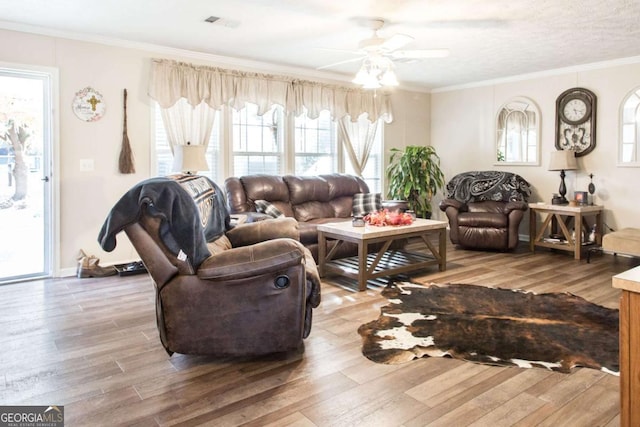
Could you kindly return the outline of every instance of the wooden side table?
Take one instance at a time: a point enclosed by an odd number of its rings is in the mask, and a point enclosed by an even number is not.
[[[529,230],[530,244],[530,249],[533,253],[536,247],[544,247],[573,252],[575,260],[580,260],[584,243],[583,236],[589,233],[588,225],[583,218],[591,216],[595,216],[596,235],[595,244],[600,246],[603,228],[603,220],[602,216],[603,206],[591,205],[578,206],[560,205],[555,205],[543,203],[529,203],[530,213],[530,226]],[[547,231],[551,229],[553,225],[558,225],[562,237],[556,241],[551,240]],[[537,214],[546,215],[543,219],[541,228],[537,231]],[[574,223],[575,235],[569,230],[569,225],[572,218]],[[585,233],[579,232],[585,229]]]
[[[623,290],[620,305],[620,396],[621,400],[620,423],[621,427],[640,426],[640,267],[636,267],[613,277],[612,282],[613,287]]]

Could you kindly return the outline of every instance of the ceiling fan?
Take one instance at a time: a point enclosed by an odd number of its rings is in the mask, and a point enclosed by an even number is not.
[[[357,57],[325,65],[317,68],[321,70],[352,62],[362,61],[362,65],[353,82],[361,85],[365,88],[377,88],[383,86],[394,86],[398,85],[397,79],[393,70],[395,62],[413,62],[420,59],[445,57],[449,55],[448,49],[424,49],[402,50],[402,48],[415,39],[407,34],[396,34],[388,38],[379,37],[378,32],[386,22],[380,18],[367,19],[366,24],[372,29],[373,33],[371,37],[364,39],[359,42],[357,51],[328,49],[358,55]]]

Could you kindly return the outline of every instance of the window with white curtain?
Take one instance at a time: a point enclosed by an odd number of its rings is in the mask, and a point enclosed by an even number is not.
[[[207,160],[210,170],[198,173],[210,177],[214,182],[221,184],[227,176],[241,176],[260,173],[280,175],[284,174],[311,175],[334,173],[356,174],[343,150],[336,124],[332,119],[329,111],[322,111],[318,119],[311,119],[303,115],[294,119],[284,113],[282,107],[276,106],[262,116],[257,116],[257,105],[248,103],[245,108],[237,111],[231,108],[224,108],[217,112],[207,151]],[[373,148],[370,153],[368,162],[363,171],[363,177],[372,192],[382,192],[383,138],[383,121],[379,121]],[[156,106],[154,114],[156,171],[159,176],[172,174],[173,156],[170,149],[160,112],[160,107]],[[222,164],[224,153],[230,161],[230,165]],[[286,155],[293,160],[285,161]]]
[[[274,106],[262,116],[258,116],[258,105],[247,103],[245,108],[238,111],[231,109],[232,119],[232,142],[233,176],[242,176],[252,174],[278,174],[282,173],[283,158],[284,154],[283,147],[283,134],[282,130],[283,120],[283,109],[279,106]]]
[[[169,145],[168,139],[161,115],[161,107],[156,103],[154,110],[155,153],[156,161],[156,175],[161,176],[165,176],[177,172],[173,170],[173,155]],[[220,112],[217,111],[212,131],[210,136],[206,154],[206,160],[209,167],[209,171],[200,171],[199,175],[207,176],[215,182],[218,182],[222,177],[220,165]]]
[[[332,120],[329,110],[323,110],[317,119],[311,119],[307,117],[306,113],[294,119],[294,151],[295,155],[294,174],[299,175],[313,175],[333,173],[338,171],[337,141],[337,133],[335,124]]]

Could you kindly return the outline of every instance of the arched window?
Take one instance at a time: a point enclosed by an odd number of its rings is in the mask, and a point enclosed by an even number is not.
[[[622,104],[621,111],[621,139],[619,149],[619,160],[620,164],[629,165],[640,166],[640,160],[638,154],[638,150],[640,143],[640,88],[637,88],[626,96]]]
[[[539,128],[539,114],[537,106],[527,98],[519,97],[511,100],[504,104],[499,110],[496,121],[496,135],[497,163],[539,165],[539,146],[538,142]]]

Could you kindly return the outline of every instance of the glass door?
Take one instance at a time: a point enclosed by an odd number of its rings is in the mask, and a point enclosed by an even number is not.
[[[52,239],[51,164],[52,140],[52,101],[51,74],[44,72],[0,67],[0,284],[35,278],[48,277],[52,275]]]

